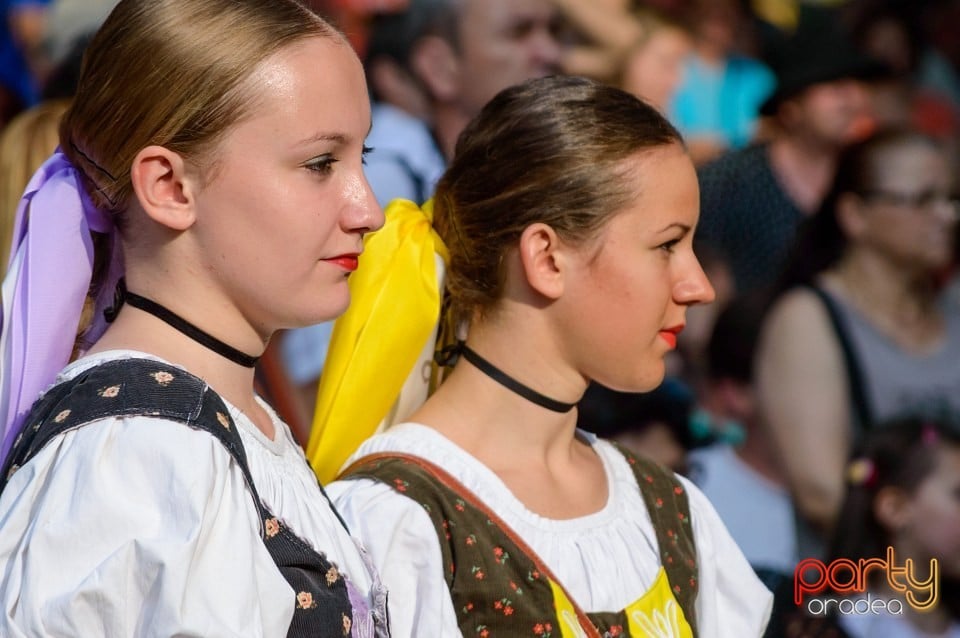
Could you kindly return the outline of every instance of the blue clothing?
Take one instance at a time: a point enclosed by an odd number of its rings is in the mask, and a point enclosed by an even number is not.
[[[731,148],[739,148],[747,145],[754,137],[760,106],[772,92],[776,83],[773,73],[763,64],[747,57],[732,56],[720,67],[707,64],[698,56],[691,55],[685,64],[684,79],[673,100],[671,120],[685,137],[712,137],[721,141]]]
[[[327,354],[334,322],[330,321],[318,324],[289,330],[282,335],[280,352],[287,373],[292,382],[298,385],[302,385],[316,381],[321,374]]]
[[[432,196],[434,189],[446,166],[446,161],[437,146],[426,123],[393,106],[380,103],[373,106],[372,113],[373,127],[365,143],[374,150],[366,157],[365,175],[380,205],[384,207],[393,199],[402,198],[421,204]]]
[[[9,19],[11,14],[17,10],[30,9],[42,9],[48,6],[52,0],[0,0],[0,14],[3,18],[3,23],[0,27],[0,84],[13,92],[27,108],[37,102],[39,88],[31,73],[24,56],[18,47],[9,28]]]

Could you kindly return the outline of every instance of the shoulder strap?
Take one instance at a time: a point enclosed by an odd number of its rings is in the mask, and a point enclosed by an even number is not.
[[[614,446],[626,459],[633,471],[640,491],[651,517],[656,534],[660,553],[660,559],[677,600],[693,632],[697,634],[696,600],[699,584],[696,546],[687,494],[683,486],[674,474],[653,461],[636,455],[622,445],[611,441]]]
[[[100,364],[53,388],[35,404],[0,476],[0,492],[12,475],[56,436],[104,418],[128,416],[146,416],[178,422],[213,435],[226,449],[242,472],[260,521],[260,536],[272,559],[296,596],[296,603],[287,636],[343,636],[353,621],[353,604],[344,578],[327,558],[293,533],[264,506],[255,487],[238,430],[223,399],[201,379],[179,368],[147,359],[123,359]],[[379,632],[383,625],[379,615],[373,618]]]
[[[558,588],[572,605],[578,621],[587,638],[602,638],[600,633],[590,618],[579,606],[560,581],[526,542],[475,494],[454,477],[435,464],[417,456],[403,453],[390,452],[370,455],[358,460],[343,472],[340,478],[362,477],[380,481],[381,477],[377,470],[379,465],[399,462],[424,473],[432,479],[456,494],[472,507],[479,511],[494,525],[499,528],[514,545],[528,558],[540,575],[545,576]],[[451,560],[449,546],[441,540],[440,544],[445,563],[449,564]],[[403,485],[392,485],[396,490],[403,494]]]
[[[190,427],[208,432],[221,442],[241,469],[262,521],[264,509],[253,482],[239,433],[222,398],[201,379],[184,370],[161,362],[140,358],[116,360],[97,365],[69,380],[53,387],[35,403],[0,473],[0,492],[17,469],[25,464],[55,437],[65,432],[104,418],[141,415],[181,422]]]
[[[862,370],[850,339],[842,316],[835,300],[826,292],[817,286],[812,285],[805,287],[818,297],[827,311],[829,319],[841,348],[850,387],[850,395],[855,414],[861,428],[865,431],[870,429],[873,422],[870,408],[866,398]]]

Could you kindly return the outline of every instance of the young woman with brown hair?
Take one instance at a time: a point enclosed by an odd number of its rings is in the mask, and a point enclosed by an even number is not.
[[[649,391],[664,379],[664,356],[675,346],[688,306],[711,301],[714,294],[691,248],[698,215],[696,175],[676,130],[651,107],[621,90],[580,78],[551,77],[503,90],[465,130],[434,198],[435,227],[449,254],[445,285],[454,316],[469,334],[453,348],[460,360],[433,395],[410,419],[363,443],[344,479],[331,485],[335,500],[355,532],[363,538],[391,591],[390,613],[395,632],[426,636],[649,636],[757,636],[762,630],[770,599],[704,497],[688,481],[578,429],[576,405],[591,380],[622,390]]]

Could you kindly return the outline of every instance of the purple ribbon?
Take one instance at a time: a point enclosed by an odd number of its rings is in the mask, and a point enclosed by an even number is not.
[[[54,383],[57,375],[70,360],[81,313],[92,276],[94,250],[90,232],[113,233],[115,226],[110,215],[94,206],[85,192],[79,172],[59,149],[34,173],[17,208],[10,260],[2,288],[3,317],[0,326],[0,428],[0,461],[5,458],[32,405],[40,395]],[[113,253],[102,298],[110,298],[113,292],[111,284],[120,276],[119,243],[114,236],[111,242]],[[106,326],[100,319],[89,336],[95,340]],[[104,301],[99,299],[96,307],[98,321]]]

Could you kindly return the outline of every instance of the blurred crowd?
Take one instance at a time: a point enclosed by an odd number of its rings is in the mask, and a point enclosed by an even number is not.
[[[865,556],[891,545],[941,562],[946,617],[958,614],[960,571],[960,295],[955,244],[960,213],[960,0],[313,0],[305,3],[340,25],[362,57],[374,106],[366,173],[381,206],[397,198],[428,201],[465,125],[495,93],[524,79],[558,73],[585,75],[618,85],[654,105],[681,131],[697,166],[702,193],[697,253],[717,293],[717,302],[691,310],[666,382],[652,393],[637,396],[594,385],[580,404],[581,427],[618,440],[691,477],[706,492],[755,569],[772,589],[792,585],[794,566],[804,557]],[[16,204],[29,177],[57,144],[56,124],[71,96],[86,40],[115,3],[110,0],[0,0],[6,19],[0,29],[0,244],[5,254]],[[261,386],[306,445],[331,327],[327,324],[285,333],[263,359]],[[925,615],[919,622],[934,636],[946,621]],[[934,488],[953,494],[938,506],[923,501]],[[776,616],[769,635],[779,635],[792,620]],[[873,635],[870,628],[847,626],[849,635]]]

